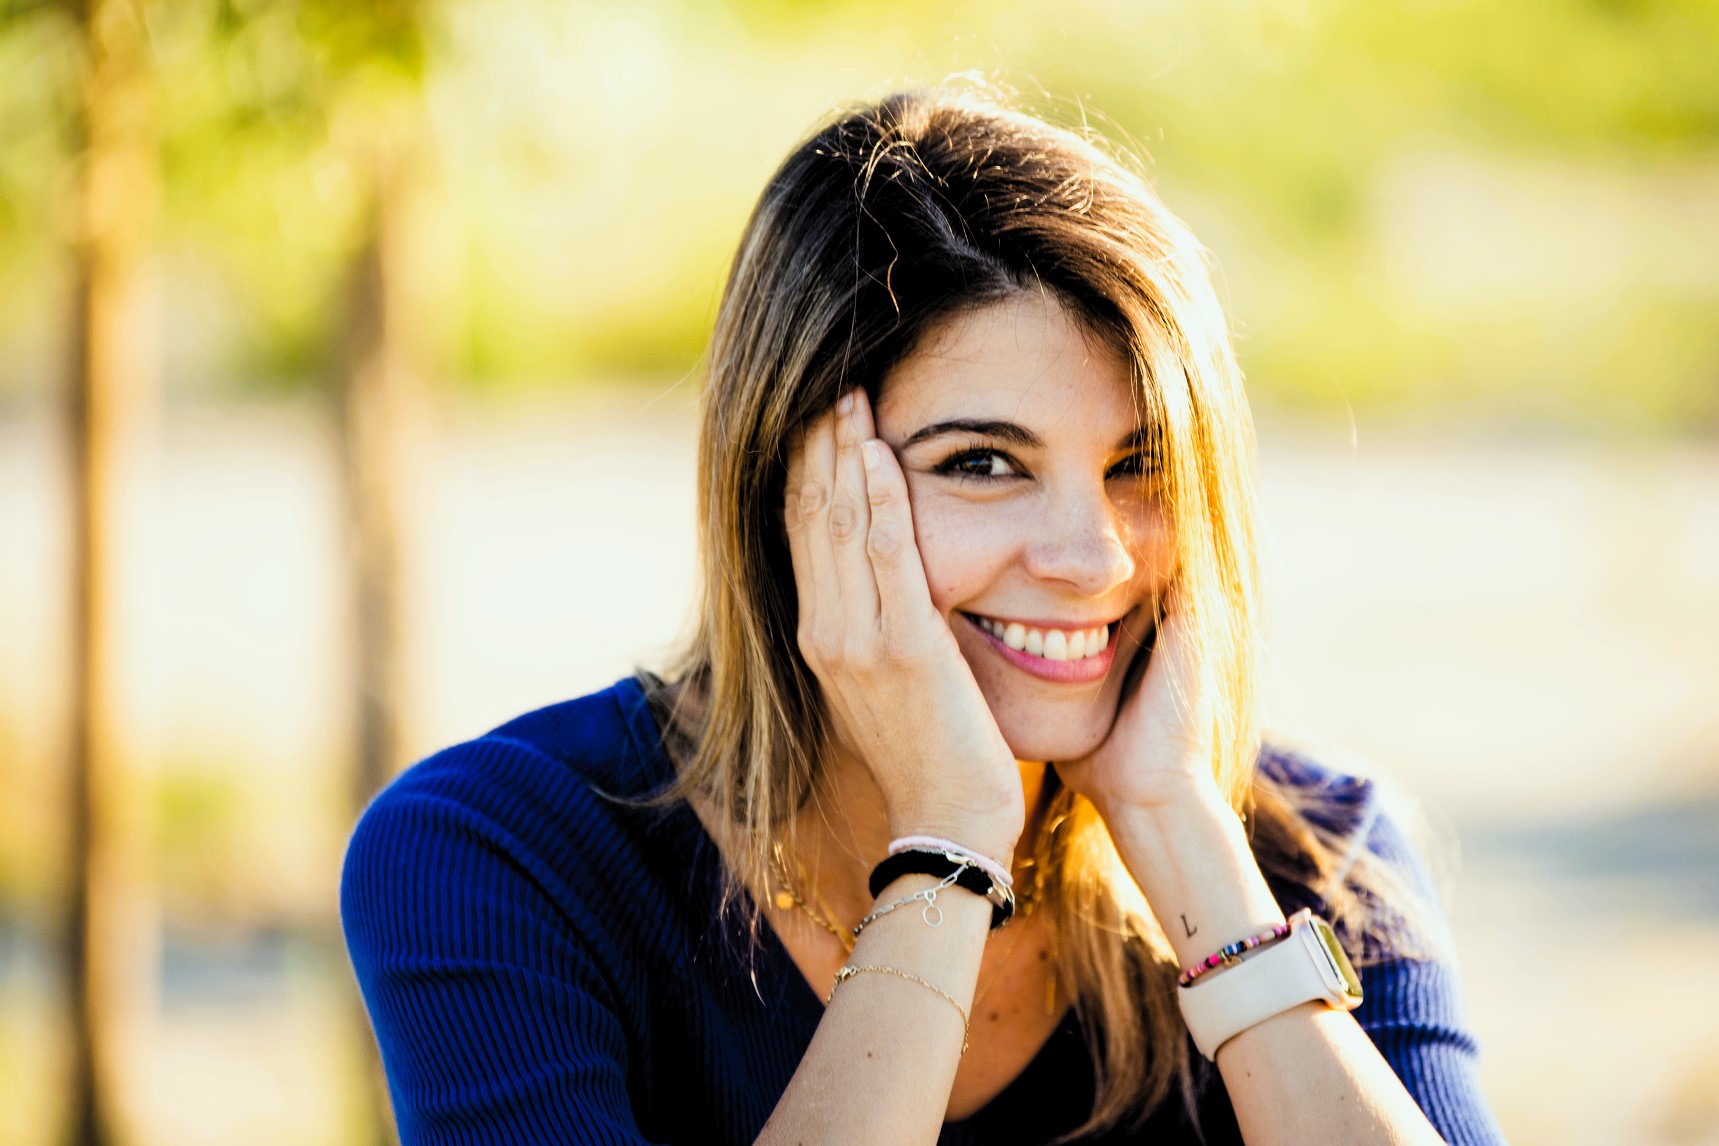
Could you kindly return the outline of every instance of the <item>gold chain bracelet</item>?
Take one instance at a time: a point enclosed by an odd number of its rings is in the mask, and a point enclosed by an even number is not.
[[[920,985],[934,992],[948,1002],[960,1015],[963,1026],[963,1038],[961,1053],[965,1054],[969,1048],[970,1024],[968,1014],[951,994],[923,978],[895,968],[881,965],[848,965],[842,967],[836,974],[826,1005],[832,1002],[836,989],[849,979],[861,973],[872,972],[892,975]]]

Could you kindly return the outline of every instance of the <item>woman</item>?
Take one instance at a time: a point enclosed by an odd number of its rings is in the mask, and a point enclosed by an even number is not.
[[[1493,1142],[1501,1140],[1477,1088],[1448,945],[1424,871],[1368,783],[1259,743],[1255,693],[1260,646],[1250,418],[1220,311],[1193,238],[1136,176],[1089,142],[968,92],[901,94],[838,118],[798,147],[769,183],[738,250],[710,349],[698,472],[704,588],[700,627],[674,670],[537,712],[417,765],[372,804],[349,846],[342,913],[406,1143],[671,1142]],[[1362,1002],[1342,971],[1333,941],[1363,970]],[[1305,907],[1337,928],[1324,947]]]

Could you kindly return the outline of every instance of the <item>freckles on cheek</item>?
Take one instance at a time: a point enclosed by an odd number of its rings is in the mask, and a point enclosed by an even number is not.
[[[932,604],[939,613],[947,614],[961,601],[962,587],[958,574],[958,563],[950,562],[946,551],[931,547],[930,553],[922,546],[922,557]]]
[[[923,499],[915,509],[915,533],[933,604],[939,612],[946,614],[980,593],[997,566],[996,554],[985,544],[984,533],[964,514],[933,505],[926,506]]]

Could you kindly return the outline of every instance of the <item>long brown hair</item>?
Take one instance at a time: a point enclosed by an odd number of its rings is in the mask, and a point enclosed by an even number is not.
[[[670,671],[661,715],[678,779],[652,803],[703,798],[734,831],[723,910],[744,904],[755,937],[775,847],[796,859],[795,814],[814,789],[827,730],[817,682],[797,650],[795,585],[781,522],[787,456],[806,426],[856,383],[871,392],[938,319],[1024,291],[1047,292],[1123,353],[1132,370],[1137,416],[1163,466],[1162,495],[1177,550],[1178,586],[1224,702],[1215,706],[1213,775],[1246,822],[1265,874],[1289,878],[1323,896],[1335,925],[1351,936],[1381,932],[1369,922],[1382,910],[1413,915],[1413,897],[1398,873],[1351,850],[1317,811],[1321,795],[1275,784],[1260,771],[1257,683],[1261,650],[1252,417],[1201,246],[1128,162],[1092,139],[1015,110],[992,91],[943,88],[895,95],[836,117],[798,146],[769,181],[739,244],[710,344],[698,463],[702,599],[696,631]],[[1191,1054],[1174,996],[1176,965],[1169,943],[1121,862],[1102,820],[1085,798],[1057,789],[1034,842],[1061,962],[1100,1072],[1093,1111],[1077,1135],[1148,1116],[1178,1084],[1190,1109],[1209,1078],[1204,1062]],[[1359,961],[1392,953],[1374,945]]]

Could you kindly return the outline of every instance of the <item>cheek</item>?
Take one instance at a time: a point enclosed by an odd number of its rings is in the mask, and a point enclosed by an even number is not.
[[[1002,574],[1017,546],[1005,522],[1000,520],[994,507],[974,506],[949,499],[921,495],[913,498],[915,535],[934,606],[943,614],[978,598]]]
[[[933,604],[940,613],[946,613],[980,594],[992,576],[992,561],[982,538],[957,516],[949,520],[939,520],[934,514],[930,519],[916,525],[921,555]]]
[[[1165,515],[1155,501],[1140,506],[1128,515],[1125,543],[1136,563],[1139,577],[1152,584],[1164,581],[1174,572],[1176,561],[1174,539]]]

